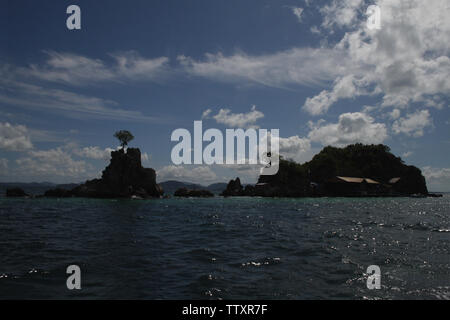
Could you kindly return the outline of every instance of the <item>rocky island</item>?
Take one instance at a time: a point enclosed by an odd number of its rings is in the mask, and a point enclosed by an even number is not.
[[[128,130],[120,130],[113,135],[120,141],[122,148],[116,151],[111,152],[110,164],[103,170],[101,178],[87,181],[83,184],[76,187],[71,190],[60,189],[60,188],[46,191],[44,197],[75,197],[98,198],[150,198],[161,197],[164,193],[160,185],[156,184],[156,173],[154,169],[148,168],[144,168],[141,163],[141,153],[139,148],[131,148],[125,149],[129,142],[135,138]]]
[[[103,170],[101,179],[95,179],[87,181],[83,184],[71,190],[57,189],[47,190],[43,196],[50,197],[76,197],[99,198],[129,198],[133,197],[144,198],[153,198],[163,196],[163,190],[156,182],[156,174],[154,169],[142,167],[141,160],[141,153],[139,148],[128,148],[126,151],[123,149],[111,152],[111,157],[110,164]]]
[[[417,167],[406,165],[401,158],[392,154],[389,147],[385,145],[372,145],[354,144],[344,148],[326,147],[310,161],[303,164],[299,164],[291,160],[281,159],[278,174],[260,176],[256,185],[243,187],[240,182],[239,178],[230,181],[222,196],[252,196],[277,197],[360,196],[436,196],[428,193],[425,178]]]
[[[184,197],[186,198],[191,197],[199,197],[203,198],[214,197],[214,194],[208,190],[200,189],[193,189],[181,188],[177,190],[176,191],[174,194],[175,197]]]

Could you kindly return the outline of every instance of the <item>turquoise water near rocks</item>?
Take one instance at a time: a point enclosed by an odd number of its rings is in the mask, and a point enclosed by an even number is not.
[[[316,198],[294,199],[232,198],[190,199],[164,199],[143,201],[79,199],[14,199],[0,198],[0,298],[89,299],[330,299],[450,299],[450,195],[439,198]],[[81,267],[81,290],[70,291],[66,287],[66,267],[75,263]],[[378,265],[381,269],[381,290],[367,290],[365,271],[369,265]]]

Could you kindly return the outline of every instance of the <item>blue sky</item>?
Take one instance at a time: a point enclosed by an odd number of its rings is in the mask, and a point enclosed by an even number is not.
[[[156,168],[159,180],[175,179],[202,183],[221,182],[240,175],[245,182],[254,182],[256,177],[245,168],[173,166],[170,159],[172,131],[178,128],[192,129],[194,120],[203,120],[204,126],[218,128],[280,128],[280,153],[301,162],[307,161],[326,145],[342,146],[357,142],[386,144],[407,163],[422,169],[431,190],[450,191],[450,112],[449,108],[450,40],[449,6],[446,0],[435,0],[426,2],[382,0],[376,1],[351,0],[337,1],[166,1],[16,1],[2,1],[0,13],[0,113],[0,181],[25,181],[79,182],[99,175],[107,162],[109,152],[118,146],[112,135],[118,129],[129,129],[136,137],[131,146],[140,146],[145,166]],[[381,8],[381,30],[368,30],[365,11],[371,3]],[[81,30],[68,30],[66,8],[75,3],[81,8]]]

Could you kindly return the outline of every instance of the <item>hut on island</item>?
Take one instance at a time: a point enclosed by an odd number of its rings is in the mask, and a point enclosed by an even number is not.
[[[327,181],[326,186],[325,184],[326,193],[333,196],[372,196],[381,195],[385,190],[383,184],[370,178],[352,177],[335,176]]]

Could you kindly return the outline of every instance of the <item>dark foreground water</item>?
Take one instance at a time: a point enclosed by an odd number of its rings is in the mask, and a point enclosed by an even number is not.
[[[171,199],[144,201],[76,199],[12,199],[0,198],[0,298],[82,298],[195,299],[372,299],[376,298],[397,299],[450,299],[450,195],[442,198],[413,199],[409,198],[349,199],[344,198],[300,199],[223,198],[205,199]],[[66,287],[66,267],[72,264],[80,265],[82,290],[69,291]],[[381,269],[381,290],[369,290],[366,286],[366,270],[369,265],[378,265]]]

